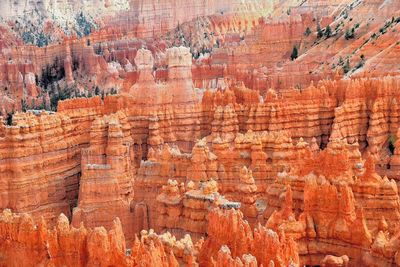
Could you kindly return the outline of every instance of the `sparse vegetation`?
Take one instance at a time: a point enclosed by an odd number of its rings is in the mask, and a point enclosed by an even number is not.
[[[355,29],[353,28],[350,29],[352,30],[348,29],[346,30],[345,34],[345,38],[346,40],[353,39],[355,36]]]
[[[309,36],[311,33],[311,29],[308,27],[307,27],[304,33],[305,36]]]
[[[340,57],[339,60],[338,64],[341,66],[343,66],[344,62],[342,57]]]
[[[294,46],[291,54],[291,59],[292,61],[298,58],[298,50],[296,46]]]
[[[49,85],[62,79],[65,77],[65,71],[64,67],[61,63],[57,57],[52,65],[46,65],[46,66],[42,71],[42,75],[39,81],[38,80],[39,86],[40,86],[45,89],[47,89]]]
[[[384,25],[384,26],[380,28],[379,32],[382,34],[384,34],[388,31],[387,30],[395,21],[394,17],[392,17],[392,20],[387,21]]]
[[[115,88],[111,88],[110,93],[112,95],[113,95],[117,94],[117,90]]]
[[[395,150],[395,141],[396,141],[394,136],[392,134],[389,138],[388,143],[388,148],[391,154],[393,155]]]
[[[95,54],[100,55],[102,55],[103,52],[101,46],[99,45],[94,45],[94,50]]]
[[[94,92],[95,92],[95,95],[99,95],[100,94],[100,90],[98,86],[96,85]]]
[[[67,87],[62,90],[60,90],[60,88],[57,83],[57,85],[50,93],[50,98],[51,110],[53,111],[57,111],[58,102],[61,100],[63,100],[71,98],[76,89],[77,88],[71,87]]]
[[[21,99],[21,110],[24,112],[26,112],[27,108],[27,104],[25,99]]]
[[[13,117],[13,113],[15,112],[10,112],[7,114],[6,121],[6,125],[10,126],[12,125]]]
[[[350,70],[350,62],[348,58],[347,59],[345,63],[344,63],[342,68],[344,73],[347,74]]]
[[[48,37],[42,32],[40,33],[39,34],[38,38],[36,42],[37,46],[42,47],[47,46],[49,43],[49,37]]]
[[[358,69],[364,66],[365,62],[365,56],[363,54],[360,56],[360,60],[359,62],[355,67],[355,69]]]
[[[348,17],[348,11],[346,10],[344,10],[342,14],[344,19],[347,19]]]
[[[321,38],[324,34],[319,24],[317,24],[317,38]]]
[[[331,37],[332,35],[332,30],[330,26],[328,24],[327,27],[325,29],[324,33],[327,38]]]
[[[76,31],[78,36],[80,37],[87,36],[92,32],[92,30],[96,28],[96,25],[81,12],[76,16],[76,21],[77,27]]]
[[[47,46],[50,42],[50,36],[45,34],[42,32],[35,32],[28,30],[22,33],[22,39],[24,43],[29,44],[38,45],[36,46],[42,47]]]

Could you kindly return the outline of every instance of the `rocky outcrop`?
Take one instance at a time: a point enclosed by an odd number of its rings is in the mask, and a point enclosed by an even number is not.
[[[0,215],[0,248],[2,252],[0,263],[6,266],[58,265],[71,266],[106,266],[110,265],[127,266],[135,266],[139,265],[150,266],[178,266],[178,263],[171,249],[167,250],[164,246],[162,241],[156,236],[151,238],[136,239],[130,249],[127,249],[124,234],[120,220],[118,218],[114,220],[111,228],[108,232],[102,227],[92,229],[86,228],[81,224],[79,228],[75,228],[69,225],[69,222],[65,215],[61,214],[58,218],[55,227],[48,227],[43,219],[36,223],[29,215],[18,216],[10,212],[10,210],[4,210]]]
[[[183,47],[173,47],[166,50],[168,69],[168,80],[170,81],[168,85],[168,94],[171,94],[173,104],[191,103],[197,102],[194,90],[192,79],[191,67],[192,63],[192,54],[190,53],[190,49]]]
[[[256,201],[255,192],[257,191],[257,187],[254,180],[253,175],[251,169],[250,171],[244,166],[240,172],[239,182],[237,187],[238,193],[240,197],[241,209],[243,213],[249,222],[254,224],[259,212],[257,208]]]
[[[163,186],[161,194],[156,197],[158,202],[156,228],[163,232],[171,230],[178,237],[188,233],[194,240],[198,240],[207,232],[208,218],[211,207],[219,207],[223,209],[227,209],[231,208],[238,209],[241,203],[228,201],[218,193],[218,186],[217,182],[213,180],[202,182],[197,185],[190,181],[186,185],[182,184],[178,185],[176,181],[169,180],[166,186]]]
[[[137,81],[130,89],[129,93],[133,95],[137,99],[138,103],[143,105],[156,104],[161,102],[159,99],[161,94],[159,86],[156,84],[152,73],[154,65],[154,61],[152,53],[148,50],[140,49],[137,53],[135,60],[135,64],[137,67],[139,74]]]
[[[343,266],[344,267],[348,265],[349,259],[347,255],[344,255],[340,257],[332,256],[333,255],[328,255],[322,260],[321,265],[321,266],[326,267],[330,266],[334,267],[335,266],[339,267]]]
[[[129,249],[126,243],[120,220],[115,219],[111,228],[108,232],[102,227],[92,228],[85,228],[82,223],[78,229],[69,225],[68,219],[61,213],[55,227],[51,228],[41,219],[38,224],[28,215],[18,216],[5,209],[0,215],[0,247],[4,256],[1,259],[0,263],[9,266],[27,266],[45,264],[76,266],[106,266],[114,263],[120,266],[178,266],[182,264],[193,266],[198,266],[198,259],[212,266],[219,266],[217,262],[232,262],[230,250],[234,253],[242,252],[232,245],[241,243],[228,241],[227,246],[219,246],[221,234],[217,232],[225,232],[217,221],[223,219],[223,225],[230,227],[231,237],[247,235],[250,248],[242,247],[245,251],[254,252],[256,256],[247,253],[241,257],[245,263],[254,265],[257,261],[267,263],[273,262],[279,266],[286,266],[288,262],[295,264],[298,259],[296,245],[291,241],[285,241],[274,232],[260,226],[253,233],[242,217],[241,213],[233,210],[215,210],[211,212],[213,226],[209,226],[210,237],[195,244],[191,240],[190,235],[178,240],[169,233],[158,235],[152,230],[141,232],[140,237],[135,239]],[[269,251],[261,250],[256,244],[268,245]],[[205,257],[217,255],[210,259]]]
[[[134,168],[134,161],[131,144],[132,144],[125,115],[120,112],[112,116],[97,119],[93,122],[91,131],[90,146],[82,151],[82,175],[80,179],[79,195],[77,207],[73,209],[72,223],[76,228],[82,222],[89,227],[95,227],[102,226],[107,229],[111,228],[113,220],[118,216],[121,220],[124,232],[128,240],[133,240],[134,234],[143,229],[137,229],[134,223],[134,215],[130,211],[130,203],[133,198]]]
[[[202,246],[199,256],[200,264],[206,266],[213,266],[213,261],[210,261],[211,257],[218,262],[223,261],[229,263],[231,258],[237,258],[242,259],[246,262],[248,260],[254,263],[256,258],[257,263],[266,266],[272,264],[275,266],[286,266],[292,264],[294,265],[299,264],[299,261],[296,243],[290,237],[287,241],[283,232],[277,233],[260,225],[253,230],[243,218],[242,213],[230,210],[224,211],[214,211],[210,213],[209,218],[208,237]],[[231,267],[236,265],[227,265]]]
[[[239,124],[238,120],[237,115],[232,105],[227,105],[225,106],[218,106],[214,114],[214,118],[212,122],[212,126],[211,131],[212,135],[211,136],[213,139],[218,137],[229,142],[232,142],[239,130]]]
[[[0,180],[2,190],[0,204],[1,209],[9,208],[16,212],[26,212],[31,213],[36,217],[42,216],[47,220],[53,220],[61,213],[70,216],[70,207],[75,204],[78,194],[78,181],[80,174],[80,151],[85,138],[83,133],[75,130],[75,125],[68,116],[44,112],[38,115],[30,113],[20,113],[13,116],[13,126],[2,126],[0,136],[1,144],[0,169],[2,174]]]
[[[382,215],[390,221],[392,225],[397,225],[399,214],[399,200],[396,186],[394,180],[390,180],[386,177],[383,178],[376,173],[372,156],[369,156],[364,162],[360,157],[360,153],[353,146],[341,141],[333,141],[328,144],[328,148],[317,154],[313,154],[309,153],[307,157],[302,158],[297,162],[303,162],[293,168],[291,172],[285,172],[278,174],[278,178],[267,190],[268,207],[265,212],[264,216],[268,219],[274,209],[282,198],[285,191],[286,185],[290,185],[295,195],[293,202],[293,207],[297,214],[304,210],[303,201],[305,197],[304,189],[306,181],[311,177],[315,177],[318,179],[325,179],[336,185],[345,184],[351,188],[357,202],[364,210],[364,215],[367,223],[371,230],[376,228]],[[392,208],[386,209],[389,205]]]

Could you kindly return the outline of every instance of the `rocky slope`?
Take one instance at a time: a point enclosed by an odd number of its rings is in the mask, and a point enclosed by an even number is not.
[[[398,1],[235,1],[116,1],[40,1],[32,3],[6,1],[0,4],[3,20],[0,27],[0,119],[0,266],[62,265],[67,266],[312,266],[400,266],[399,242],[400,204],[398,189],[400,182],[400,84],[398,63],[400,15]],[[26,44],[22,34],[28,25],[40,31],[55,33],[38,46]],[[46,17],[43,24],[29,24],[26,17],[32,14],[31,21]]]

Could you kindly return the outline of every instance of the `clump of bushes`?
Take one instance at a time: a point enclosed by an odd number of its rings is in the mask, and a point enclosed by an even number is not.
[[[78,36],[80,37],[87,36],[92,32],[92,30],[96,28],[96,25],[88,18],[82,13],[84,12],[80,12],[76,17],[76,23],[77,27],[76,31]]]
[[[37,47],[42,47],[47,46],[50,42],[50,36],[45,34],[42,32],[36,32],[28,31],[29,30],[22,32],[22,39],[25,44],[31,44],[39,46]]]

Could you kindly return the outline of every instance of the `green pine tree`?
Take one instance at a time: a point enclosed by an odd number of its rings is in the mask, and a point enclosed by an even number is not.
[[[291,58],[292,61],[298,58],[298,50],[296,46],[294,46],[292,51]]]

